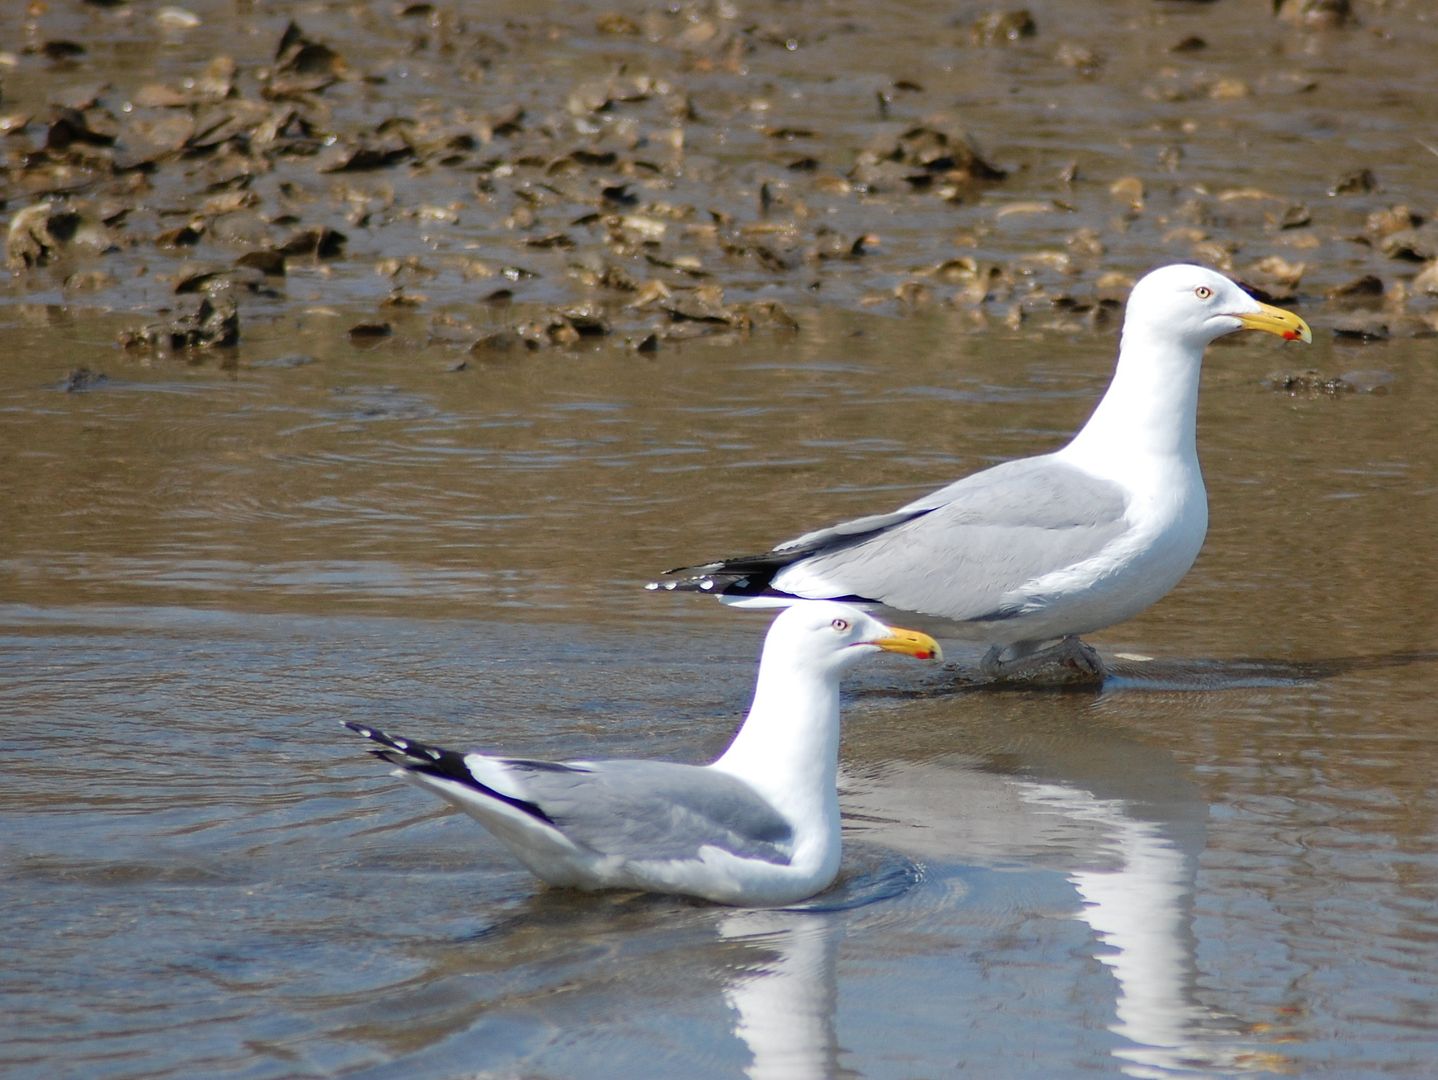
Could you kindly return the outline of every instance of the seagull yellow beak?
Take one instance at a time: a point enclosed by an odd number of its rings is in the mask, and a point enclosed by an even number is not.
[[[1262,331],[1277,335],[1286,340],[1299,340],[1311,344],[1312,338],[1311,330],[1304,320],[1290,311],[1266,304],[1260,304],[1260,311],[1233,315],[1240,321],[1243,329]]]
[[[887,636],[867,642],[884,650],[913,657],[922,660],[942,660],[942,652],[937,640],[922,632],[895,627],[887,627],[888,632]]]

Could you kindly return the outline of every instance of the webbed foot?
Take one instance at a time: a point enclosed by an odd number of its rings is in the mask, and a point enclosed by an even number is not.
[[[1106,673],[1105,665],[1096,649],[1085,643],[1076,635],[1069,635],[1056,642],[1014,654],[1012,646],[992,646],[979,663],[982,675],[997,681],[1060,685],[1098,684],[1104,680]]]

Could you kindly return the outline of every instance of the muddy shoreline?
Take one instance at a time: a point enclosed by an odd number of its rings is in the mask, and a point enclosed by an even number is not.
[[[136,4],[54,3],[0,16],[11,50],[0,56],[8,279],[0,287],[0,307],[43,304],[135,314],[120,343],[141,355],[236,345],[250,326],[321,308],[343,313],[333,331],[366,346],[396,335],[463,355],[619,343],[642,352],[698,337],[743,342],[754,329],[796,333],[802,313],[838,306],[900,315],[924,307],[955,310],[965,327],[1107,328],[1132,279],[1157,262],[1195,260],[1226,271],[1330,333],[1357,343],[1432,334],[1438,326],[1438,230],[1430,181],[1438,152],[1427,140],[1438,81],[1425,57],[1438,47],[1438,20],[1417,3],[1251,5],[1186,3],[1088,6],[1069,0],[991,11],[912,2],[885,16],[855,4],[579,4],[539,15],[519,4],[315,3],[277,15],[258,4],[219,1],[158,10]]]

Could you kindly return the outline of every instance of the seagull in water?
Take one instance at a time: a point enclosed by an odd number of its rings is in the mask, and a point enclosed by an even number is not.
[[[1203,349],[1218,337],[1240,330],[1260,330],[1290,340],[1312,341],[1309,325],[1293,313],[1257,301],[1232,281],[1202,266],[1169,265],[1142,277],[1129,296],[1115,375],[1090,419],[1065,447],[1053,453],[1009,461],[959,480],[892,512],[857,518],[786,541],[768,552],[671,570],[676,579],[650,583],[647,588],[707,592],[734,606],[776,607],[802,599],[835,599],[863,606],[885,617],[898,612],[939,634],[990,645],[980,669],[992,679],[1103,678],[1099,655],[1077,637],[1132,617],[1167,594],[1191,567],[1202,545],[1207,525],[1207,499],[1196,449],[1196,409]]]
[[[707,766],[641,760],[537,761],[442,749],[351,722],[344,725],[383,747],[370,752],[398,768],[395,774],[430,791],[474,817],[510,849],[532,873],[551,884],[586,889],[616,888],[690,895],[732,905],[769,906],[798,902],[827,887],[838,873],[841,845],[837,782],[840,672],[865,656],[885,651],[922,659],[941,659],[939,645],[927,634],[891,627],[849,605],[817,602],[794,605],[776,618],[765,639],[753,701],[746,720],[724,754]]]

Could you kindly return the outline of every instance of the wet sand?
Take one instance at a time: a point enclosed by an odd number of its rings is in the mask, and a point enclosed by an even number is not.
[[[659,8],[577,4],[538,16],[522,5],[318,4],[279,14],[245,3],[192,4],[190,22],[136,5],[55,4],[0,16],[10,51],[3,103],[10,301],[104,308],[137,315],[124,338],[137,354],[226,343],[264,324],[325,306],[339,309],[332,335],[447,343],[455,356],[618,343],[645,351],[700,335],[743,341],[754,328],[788,333],[803,310],[953,308],[970,332],[1027,321],[1076,328],[1107,320],[1137,274],[1162,261],[1199,261],[1226,271],[1355,340],[1433,334],[1438,313],[1430,180],[1438,161],[1428,60],[1438,31],[1423,4],[1360,5],[1329,29],[1312,17],[1273,18],[1265,5],[1170,2],[1099,7],[1055,0],[1006,21],[923,2],[883,11],[868,5],[690,4]],[[204,298],[238,317],[193,325]]]

